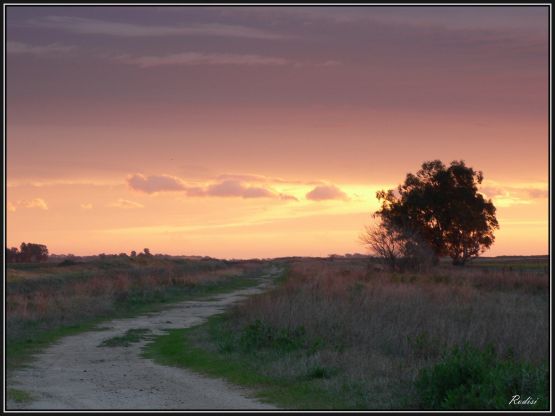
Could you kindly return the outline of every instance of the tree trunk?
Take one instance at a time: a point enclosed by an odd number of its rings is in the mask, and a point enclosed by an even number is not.
[[[456,266],[463,266],[464,264],[464,260],[462,258],[458,257],[453,257],[453,261],[452,264]]]

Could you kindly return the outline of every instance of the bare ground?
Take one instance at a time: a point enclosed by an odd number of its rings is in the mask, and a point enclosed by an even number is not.
[[[30,394],[33,400],[25,403],[19,403],[11,400],[7,401],[7,410],[29,409],[38,410],[70,409],[89,410],[133,409],[138,410],[158,409],[163,410],[224,409],[230,410],[249,409],[273,409],[273,406],[255,400],[250,391],[230,384],[222,380],[209,378],[184,369],[160,365],[141,356],[141,349],[147,341],[141,341],[128,346],[98,347],[104,340],[123,335],[130,329],[149,329],[153,335],[162,335],[165,329],[184,328],[202,323],[207,317],[221,312],[229,306],[265,289],[272,283],[269,277],[259,286],[221,295],[211,299],[181,302],[164,311],[126,319],[116,319],[101,325],[105,330],[88,332],[65,337],[36,356],[30,367],[17,370],[8,377],[8,388],[18,389]]]

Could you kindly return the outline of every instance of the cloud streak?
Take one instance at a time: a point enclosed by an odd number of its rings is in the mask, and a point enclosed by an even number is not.
[[[269,183],[290,184],[313,185],[320,185],[324,183],[321,181],[306,181],[286,179],[279,177],[270,177],[261,175],[249,174],[240,174],[229,173],[225,174],[218,175],[217,180],[235,180],[251,182],[260,183]]]
[[[186,66],[209,65],[215,65],[220,66],[224,65],[245,66],[280,66],[294,64],[294,62],[279,57],[265,56],[253,54],[215,53],[190,52],[179,53],[157,56],[144,56],[134,57],[127,55],[121,55],[115,58],[116,61],[128,64],[136,65],[142,68],[147,68],[163,66]]]
[[[21,200],[17,202],[17,207],[20,207],[30,209],[34,209],[34,208],[42,210],[48,210],[48,206],[44,199],[40,198],[33,198],[35,199],[27,200]],[[12,212],[16,210],[16,207],[12,205]]]
[[[143,37],[191,36],[207,36],[245,38],[270,40],[286,38],[287,36],[281,34],[246,26],[215,23],[201,23],[177,26],[163,25],[146,25],[67,16],[48,16],[43,18],[30,21],[30,25],[34,26],[51,28],[79,34],[92,35],[102,35],[116,37],[126,37],[130,38]]]
[[[549,198],[548,197],[548,190],[544,188],[524,187],[514,187],[496,186],[493,185],[489,186],[485,186],[480,188],[479,192],[489,198],[491,198],[496,205],[501,206],[524,205],[533,203],[535,201]]]
[[[144,208],[144,205],[140,204],[140,203],[128,200],[121,198],[118,199],[118,200],[108,205],[109,207],[125,209],[129,209]]]
[[[6,45],[6,49],[8,54],[17,55],[27,55],[42,56],[59,53],[66,53],[71,51],[75,49],[75,46],[63,45],[58,43],[54,43],[46,45],[32,45],[27,43],[14,41],[7,41]]]

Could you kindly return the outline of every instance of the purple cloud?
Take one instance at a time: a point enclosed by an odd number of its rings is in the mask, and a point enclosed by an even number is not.
[[[347,200],[349,199],[347,195],[337,187],[333,185],[319,185],[312,190],[306,194],[306,198],[310,200],[316,201],[329,200]]]
[[[271,198],[285,200],[297,200],[295,196],[278,193],[267,187],[250,185],[241,180],[233,179],[222,180],[204,186],[194,185],[189,185],[179,178],[169,175],[145,175],[137,173],[127,176],[127,183],[131,189],[149,194],[161,192],[170,192],[185,191],[188,196],[201,197],[231,197],[254,198]]]
[[[127,183],[132,189],[150,194],[165,191],[174,191],[185,190],[186,188],[182,181],[178,178],[168,175],[154,175],[146,176],[142,174],[134,174],[127,177]]]
[[[266,188],[246,185],[242,182],[237,180],[225,180],[208,186],[202,195],[208,196],[229,197],[256,198],[277,198],[284,199],[282,194],[278,194]],[[198,195],[198,191],[196,188],[193,193],[188,192],[189,195]],[[291,197],[288,199],[294,198],[287,195],[284,197]]]

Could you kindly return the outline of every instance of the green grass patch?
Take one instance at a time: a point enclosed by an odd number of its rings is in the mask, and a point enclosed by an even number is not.
[[[251,352],[265,348],[278,350],[286,352],[297,350],[303,347],[305,340],[305,330],[302,326],[291,329],[275,329],[259,320],[257,320],[253,323],[248,325],[243,331],[239,339],[239,347],[246,352]]]
[[[275,374],[268,370],[271,364],[288,357],[302,360],[316,352],[319,346],[307,340],[303,330],[278,331],[259,321],[245,327],[240,333],[232,334],[226,326],[227,315],[217,315],[209,318],[206,323],[190,328],[168,330],[166,335],[156,337],[143,348],[143,355],[161,364],[187,368],[205,375],[223,378],[232,383],[252,389],[254,396],[261,400],[286,409],[362,409],[364,404],[352,393],[360,391],[360,386],[348,385],[340,381],[331,384],[331,388],[326,385],[339,374],[338,370],[319,363],[305,370],[301,369],[290,374]],[[335,394],[339,390],[346,394]]]
[[[150,329],[145,328],[129,329],[124,335],[114,337],[104,340],[98,347],[126,347],[132,344],[140,341],[146,338],[149,333],[150,333]]]
[[[9,388],[8,390],[7,388],[7,396],[8,400],[12,400],[18,403],[27,403],[32,402],[33,398],[28,392],[18,389],[13,388]]]
[[[156,337],[154,341],[145,347],[144,356],[155,359],[162,364],[175,365],[191,368],[212,375],[222,375],[226,377],[231,381],[235,383],[252,387],[269,382],[269,378],[247,371],[243,371],[243,366],[249,364],[244,362],[239,363],[227,360],[222,357],[217,357],[210,353],[194,347],[184,335],[190,328],[182,329],[169,330],[167,335]]]

